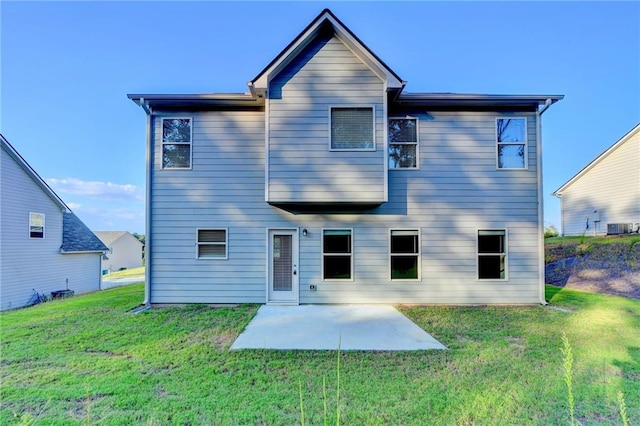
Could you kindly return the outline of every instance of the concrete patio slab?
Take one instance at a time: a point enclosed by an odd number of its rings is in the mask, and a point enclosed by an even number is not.
[[[317,350],[359,350],[406,351],[436,349],[447,349],[443,345],[411,321],[392,306],[386,305],[319,305],[275,306],[263,305],[254,318],[231,346],[232,350],[242,349]]]

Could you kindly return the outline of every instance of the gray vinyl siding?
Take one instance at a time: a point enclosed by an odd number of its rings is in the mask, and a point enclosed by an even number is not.
[[[270,202],[383,202],[385,195],[385,138],[384,91],[383,82],[340,41],[335,37],[328,39],[317,39],[270,83],[267,111],[268,117],[268,198]],[[332,106],[361,106],[374,107],[375,151],[339,152],[330,150],[330,110]]]
[[[0,181],[0,220],[2,227],[0,266],[0,310],[14,309],[23,306],[30,298],[34,289],[40,293],[48,294],[52,291],[66,289],[66,280],[69,279],[69,289],[79,293],[100,289],[100,254],[61,254],[63,217],[63,213],[58,206],[9,155],[4,149],[0,149],[1,156]],[[45,239],[29,239],[29,212],[45,213]]]
[[[539,303],[538,212],[537,197],[536,118],[534,113],[515,113],[511,116],[528,117],[528,170],[496,170],[495,118],[510,114],[485,112],[446,112],[430,111],[428,116],[423,110],[411,114],[420,118],[420,170],[389,171],[389,201],[378,208],[358,214],[294,214],[270,205],[264,200],[265,170],[264,112],[232,112],[172,113],[176,116],[193,116],[193,170],[160,170],[160,117],[171,115],[158,112],[152,121],[155,158],[151,191],[151,303],[264,303],[266,299],[267,228],[308,229],[308,236],[299,236],[299,263],[300,303],[480,303]],[[321,273],[321,237],[323,228],[353,228],[353,248],[354,275],[352,281],[323,281]],[[389,269],[389,234],[391,229],[419,229],[421,234],[421,279],[417,281],[391,281]],[[477,281],[476,235],[478,229],[506,229],[508,233],[508,281]],[[200,228],[228,228],[228,260],[196,259],[196,230]],[[309,291],[309,284],[317,285],[317,291]]]
[[[561,203],[562,217],[562,231],[564,235],[580,235],[607,234],[607,223],[640,223],[640,132],[636,132],[632,137],[620,145],[565,189],[562,193]],[[594,210],[599,211],[600,221],[599,227],[594,226]],[[587,217],[589,217],[589,229],[586,229]]]

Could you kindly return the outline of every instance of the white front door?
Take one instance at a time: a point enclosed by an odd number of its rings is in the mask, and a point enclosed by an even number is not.
[[[274,304],[298,304],[298,282],[298,231],[295,229],[288,229],[284,230],[268,230],[268,290],[267,303]]]

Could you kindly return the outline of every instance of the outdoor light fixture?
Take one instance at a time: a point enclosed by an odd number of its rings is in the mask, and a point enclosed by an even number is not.
[[[304,230],[303,228],[302,234],[305,238],[308,234],[308,232],[306,228]]]

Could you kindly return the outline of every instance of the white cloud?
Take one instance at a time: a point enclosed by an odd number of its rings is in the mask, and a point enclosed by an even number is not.
[[[69,208],[73,210],[81,208],[82,206],[81,204],[72,202],[68,202],[70,203],[66,203]]]
[[[144,233],[144,207],[137,208],[112,208],[106,207],[102,208],[86,206],[74,211],[89,228],[95,231],[105,231],[110,230],[115,231],[126,230],[133,232]]]
[[[91,181],[84,181],[80,179],[68,177],[63,179],[51,178],[47,179],[47,183],[57,192],[68,194],[84,196],[104,201],[113,202],[144,202],[144,192],[142,188],[138,186],[130,184],[116,184],[111,182]]]

